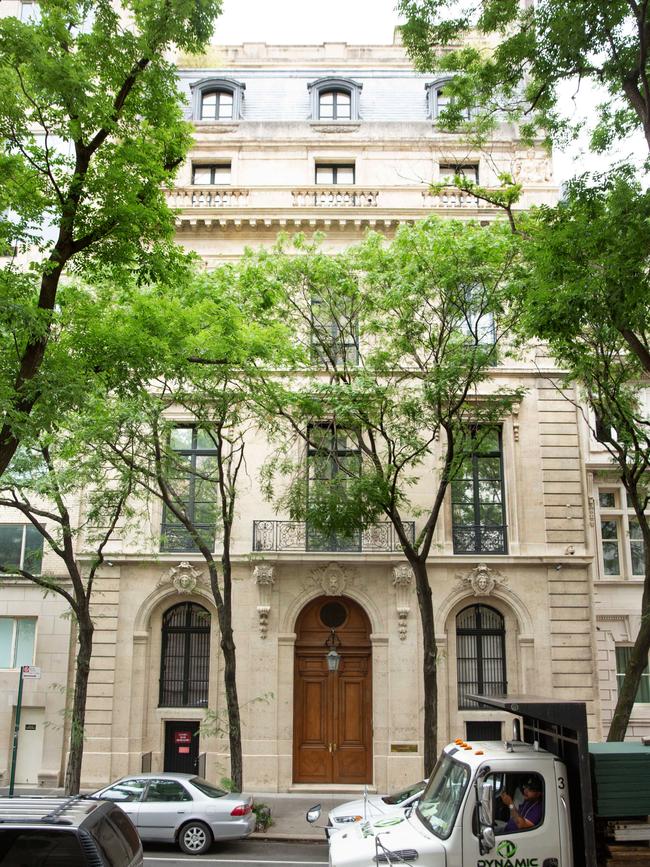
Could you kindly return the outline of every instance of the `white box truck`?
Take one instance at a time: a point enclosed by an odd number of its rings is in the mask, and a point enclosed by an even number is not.
[[[609,762],[603,772],[597,755],[590,755],[585,702],[560,702],[543,698],[471,696],[482,705],[514,714],[516,735],[510,742],[469,742],[459,739],[445,747],[417,806],[409,814],[356,823],[330,839],[330,867],[374,867],[379,864],[408,865],[415,867],[591,867],[604,862],[604,848],[596,843],[596,827],[619,815],[641,817],[650,814],[650,747],[636,746],[637,752],[624,751],[625,762],[619,764],[616,751],[606,751]],[[314,822],[318,807],[307,815]],[[604,810],[598,812],[599,794]]]

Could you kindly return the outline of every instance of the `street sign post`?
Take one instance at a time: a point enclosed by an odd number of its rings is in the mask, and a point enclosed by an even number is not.
[[[9,797],[14,797],[14,789],[20,722],[22,702],[23,683],[25,678],[30,679],[37,679],[41,677],[41,669],[35,666],[29,666],[21,666],[20,671],[17,701],[16,706],[14,731],[13,740],[11,769],[10,774]]]

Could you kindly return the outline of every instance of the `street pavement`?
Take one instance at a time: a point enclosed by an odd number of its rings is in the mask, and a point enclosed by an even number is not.
[[[177,847],[153,844],[145,844],[144,859],[145,867],[169,867],[175,865],[186,867],[193,864],[214,867],[236,867],[240,865],[248,867],[266,867],[282,865],[289,867],[311,867],[328,865],[328,853],[327,844],[323,842],[299,843],[248,838],[250,839],[231,843],[215,844],[209,853],[203,856],[188,856],[181,853]]]

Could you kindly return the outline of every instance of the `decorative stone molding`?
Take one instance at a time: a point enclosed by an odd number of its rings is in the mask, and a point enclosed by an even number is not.
[[[503,575],[499,572],[490,568],[487,564],[481,563],[469,572],[457,575],[457,579],[464,588],[471,591],[474,596],[483,596],[492,594],[496,587],[504,587],[507,583],[507,577]]]
[[[312,570],[310,577],[311,581],[326,595],[337,596],[343,595],[344,592],[349,583],[356,577],[356,570],[345,567],[335,562],[331,562],[326,565]]]
[[[410,592],[414,577],[412,568],[406,564],[398,564],[392,568],[393,576],[392,582],[396,592],[396,607],[398,618],[398,631],[400,640],[403,641],[407,638],[408,622],[408,618],[410,611],[410,604],[409,600]]]
[[[253,568],[253,573],[258,589],[258,600],[257,610],[259,625],[261,639],[267,639],[268,623],[271,607],[271,596],[272,588],[275,582],[274,567],[271,563],[261,562]]]
[[[511,412],[512,414],[513,433],[513,437],[515,442],[519,442],[520,426],[519,415],[520,405],[519,401],[512,404]]]
[[[181,561],[178,565],[173,567],[161,577],[158,586],[162,586],[170,582],[178,594],[192,593],[196,590],[198,586],[205,587],[205,583],[202,578],[201,572],[194,568],[192,564],[188,561]]]

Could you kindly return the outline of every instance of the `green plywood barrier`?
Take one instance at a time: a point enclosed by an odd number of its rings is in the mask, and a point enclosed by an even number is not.
[[[650,746],[631,742],[616,742],[610,743],[589,744],[589,749],[595,806],[595,815],[605,818],[642,817],[650,815]]]

